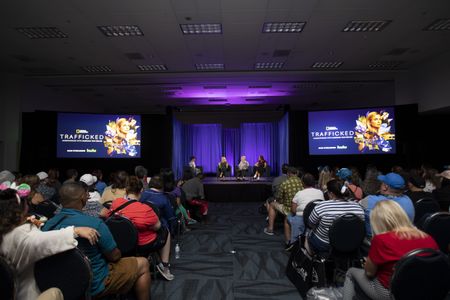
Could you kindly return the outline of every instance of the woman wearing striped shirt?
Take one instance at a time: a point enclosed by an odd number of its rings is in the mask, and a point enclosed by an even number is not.
[[[346,198],[349,194],[348,189],[341,181],[334,179],[327,183],[327,188],[328,198],[331,200],[324,201],[316,205],[309,217],[308,221],[313,229],[309,235],[305,245],[309,253],[328,252],[330,248],[328,232],[335,219],[344,214],[354,214],[358,216],[364,221],[364,211],[360,205],[356,203],[347,201]]]

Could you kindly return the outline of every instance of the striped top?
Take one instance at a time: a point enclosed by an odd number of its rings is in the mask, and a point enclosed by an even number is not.
[[[344,214],[354,214],[358,216],[364,221],[364,211],[362,207],[358,204],[353,202],[349,202],[334,200],[329,200],[321,202],[315,206],[309,218],[309,223],[315,228],[313,232],[317,238],[325,243],[329,244],[329,235],[328,237],[329,230],[332,225],[334,220],[338,217]]]

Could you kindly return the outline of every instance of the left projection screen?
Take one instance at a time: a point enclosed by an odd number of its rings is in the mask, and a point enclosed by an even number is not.
[[[116,115],[94,114],[66,113],[58,113],[57,120],[57,158],[140,158],[141,154],[141,115]]]

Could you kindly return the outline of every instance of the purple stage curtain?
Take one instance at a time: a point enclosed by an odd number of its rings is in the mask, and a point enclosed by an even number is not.
[[[188,166],[189,160],[191,156],[196,156],[196,165],[203,167],[203,173],[216,173],[216,167],[222,154],[222,126],[219,124],[193,124],[195,125],[184,124],[174,119],[173,122],[173,143],[172,164],[172,168],[179,179],[182,175],[184,167]]]
[[[223,154],[226,158],[232,169],[232,173],[234,174],[234,168],[238,163],[240,159],[240,133],[239,128],[223,128],[223,139],[222,143],[223,147]]]
[[[274,164],[273,172],[275,170],[277,174],[281,174],[281,168],[282,164],[287,163],[289,163],[289,113],[286,113],[283,117],[278,123],[278,135],[279,151],[277,164]]]
[[[277,155],[278,151],[278,133],[276,124],[270,123],[242,123],[240,128],[241,142],[241,151],[240,155],[246,155],[247,159],[252,167],[257,161],[259,155],[263,155],[268,164],[271,169],[278,170],[275,168],[278,163]]]
[[[192,155],[196,157],[196,164],[203,167],[203,173],[216,173],[216,167],[222,154],[222,124],[194,124],[192,125],[185,125],[185,135],[187,147],[185,151],[188,156]],[[190,160],[186,160],[185,164],[186,166]]]

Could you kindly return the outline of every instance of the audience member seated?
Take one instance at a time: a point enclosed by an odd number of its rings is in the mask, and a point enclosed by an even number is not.
[[[134,225],[138,232],[138,254],[147,256],[152,252],[159,251],[161,262],[156,267],[163,277],[170,281],[174,279],[174,275],[170,274],[169,264],[171,236],[166,227],[162,226],[157,215],[149,205],[139,202],[143,187],[142,181],[137,176],[130,176],[128,182],[126,189],[127,193],[126,198],[118,198],[113,201],[108,215],[113,211],[117,210],[116,214],[128,218]]]
[[[410,198],[414,205],[418,200],[425,198],[434,198],[432,193],[428,192],[426,192],[423,190],[425,186],[425,180],[420,176],[416,175],[412,175],[408,177],[408,184],[407,182],[408,191],[404,193]]]
[[[208,202],[205,200],[204,187],[201,179],[202,175],[201,173],[185,181],[181,187],[184,192],[186,196],[186,200],[189,205],[199,207],[202,218],[205,219],[208,213]],[[186,177],[189,178],[190,176]]]
[[[368,165],[366,168],[365,176],[361,186],[363,190],[364,196],[374,195],[378,195],[380,191],[381,183],[377,178],[380,174],[380,173],[376,167],[372,165]]]
[[[264,158],[263,155],[259,155],[258,160],[255,164],[254,166],[255,166],[254,178],[257,180],[259,180],[261,176],[265,176],[267,172],[267,162]]]
[[[437,177],[438,172],[437,170],[429,165],[425,164],[423,164],[421,168],[422,170],[422,175],[425,180],[426,184],[425,185],[424,191],[428,192],[432,192],[436,189],[440,187],[440,180],[438,176]]]
[[[287,163],[283,164],[281,170],[282,174],[274,179],[272,183],[272,195],[276,195],[279,187],[282,183],[288,179],[287,173],[289,166]]]
[[[106,224],[99,218],[91,217],[84,214],[82,210],[87,201],[88,196],[82,184],[78,182],[64,184],[60,190],[60,200],[63,207],[60,213],[50,220],[44,225],[43,230],[46,231],[74,226],[81,226],[94,228],[99,234],[97,243],[83,243],[80,239],[79,244],[80,250],[89,258],[93,274],[93,280],[91,286],[91,295],[100,298],[108,295],[125,294],[133,288],[138,300],[148,300],[150,297],[149,293],[150,281],[149,265],[147,259],[142,257],[133,257],[121,258],[121,254]]]
[[[315,189],[316,181],[313,175],[307,172],[301,179],[303,187],[303,189],[296,193],[292,201],[291,210],[291,214],[287,215],[287,219],[291,229],[291,244],[298,240],[299,235],[303,234],[305,230],[303,216],[303,211],[308,203],[315,200],[324,200],[324,193],[319,189]]]
[[[174,232],[176,224],[176,219],[173,207],[168,197],[163,191],[163,183],[161,177],[157,175],[151,178],[149,185],[149,189],[144,191],[141,196],[140,199],[141,202],[148,203],[155,206],[159,210],[159,214],[160,220],[164,227],[169,229],[170,232]]]
[[[194,175],[195,176],[200,173],[201,173],[201,169],[197,167],[196,162],[196,158],[195,156],[191,156],[190,159],[189,164],[188,164],[192,171],[192,172]]]
[[[336,174],[336,176],[344,182],[348,188],[350,195],[351,198],[356,201],[360,201],[363,197],[363,193],[362,189],[358,185],[353,182],[353,173],[350,169],[346,168],[340,168]]]
[[[327,190],[327,183],[333,179],[333,175],[330,170],[329,166],[325,166],[323,167],[319,167],[318,169],[319,171],[318,188],[321,189],[325,194]]]
[[[373,237],[368,256],[365,263],[364,269],[350,268],[347,272],[344,288],[344,300],[350,300],[355,298],[355,283],[369,297],[376,300],[391,299],[389,289],[389,285],[393,272],[393,268],[396,262],[409,252],[416,249],[423,248],[439,249],[432,237],[414,227],[403,209],[398,203],[391,200],[383,200],[377,202],[370,214],[370,221],[373,232]]]
[[[103,215],[101,211],[105,209],[100,202],[101,198],[100,194],[95,190],[95,185],[97,178],[90,174],[85,174],[80,177],[80,182],[85,185],[86,191],[88,192],[89,196],[88,200],[86,204],[83,208],[83,213],[90,216],[97,217]]]
[[[175,181],[175,176],[172,169],[168,168],[162,168],[160,174],[161,172],[161,176],[163,183],[163,190],[169,198],[172,205],[175,209],[175,216],[181,216],[181,220],[188,224],[194,224],[198,222],[191,218],[188,213],[182,202],[181,197],[182,199],[182,193],[181,189],[182,181],[177,184]]]
[[[433,191],[433,194],[435,198],[440,204],[442,209],[446,211],[450,210],[449,209],[450,199],[450,170],[447,170],[437,175],[441,178],[440,186],[441,187]]]
[[[59,170],[55,168],[52,168],[48,170],[48,174],[47,185],[55,189],[56,193],[56,197],[54,198],[58,198],[58,193],[61,186],[61,182],[59,180]]]
[[[246,160],[246,156],[244,155],[242,155],[236,169],[236,176],[238,180],[241,180],[248,175],[249,169],[250,166],[248,161]]]
[[[137,167],[136,165],[134,172],[135,172],[135,176],[137,176],[142,183],[143,185],[144,190],[148,188],[148,172],[146,168],[140,165],[138,165]]]
[[[38,189],[40,182],[38,175],[27,175],[23,177],[23,183],[28,184],[31,188],[31,192],[27,199],[28,201],[30,214],[35,215],[38,217],[44,216],[48,219],[53,217],[58,207],[54,202],[45,200],[43,195],[38,191]]]
[[[410,198],[402,193],[405,187],[405,183],[403,178],[399,174],[393,173],[389,173],[385,175],[380,175],[376,178],[381,182],[380,195],[370,195],[359,202],[363,207],[365,211],[366,219],[366,234],[370,237],[371,232],[369,216],[371,211],[377,202],[387,199],[392,200],[398,203],[405,211],[409,218],[411,222],[413,222],[415,213],[414,206]]]
[[[0,172],[0,184],[7,181],[11,183],[15,182],[16,178],[16,176],[11,172],[7,170],[4,170]]]
[[[103,194],[104,190],[107,186],[105,182],[103,180],[103,174],[101,170],[99,169],[94,169],[91,174],[97,178],[97,181],[95,185],[95,188],[101,196]]]
[[[328,252],[330,249],[329,235],[328,234],[334,220],[340,216],[346,214],[354,214],[364,220],[364,211],[358,203],[346,200],[349,196],[348,188],[343,183],[335,178],[327,183],[327,191],[329,200],[318,203],[310,214],[308,222],[314,228],[308,235],[305,246],[310,254]]]
[[[222,155],[221,160],[218,164],[217,171],[217,177],[222,178],[231,176],[231,166],[229,165],[225,156],[223,156]]]
[[[62,183],[64,184],[70,182],[76,182],[78,175],[78,171],[75,169],[69,169],[66,171],[66,175],[67,179]]]
[[[298,170],[293,167],[289,167],[287,173],[288,179],[281,184],[279,188],[275,197],[274,201],[267,205],[268,211],[268,226],[264,229],[264,233],[270,235],[274,235],[273,229],[276,216],[277,212],[281,213],[284,217],[284,231],[286,247],[287,250],[291,248],[291,229],[289,225],[287,220],[287,216],[291,214],[292,201],[294,197],[299,191],[303,189],[301,180],[298,176]]]
[[[38,186],[36,187],[36,191],[40,193],[44,198],[47,201],[52,201],[54,198],[56,194],[56,190],[52,187],[48,185],[48,173],[42,171],[36,174],[40,180]]]
[[[88,239],[91,244],[96,244],[99,237],[98,232],[94,229],[86,227],[78,227],[70,226],[63,229],[50,232],[41,232],[39,228],[42,224],[34,218],[27,218],[28,212],[28,206],[25,198],[30,192],[30,187],[25,184],[20,185],[17,191],[2,184],[0,187],[0,254],[8,260],[14,267],[16,271],[18,281],[17,295],[15,299],[22,300],[37,299],[40,293],[35,281],[34,274],[34,268],[35,262],[52,255],[72,249],[76,247],[78,243],[76,237]]]
[[[125,190],[127,183],[128,176],[127,172],[124,171],[120,171],[114,174],[112,185],[109,187],[105,188],[101,198],[101,203],[104,203],[108,201],[112,201],[118,198],[123,198],[126,194],[126,190]]]

